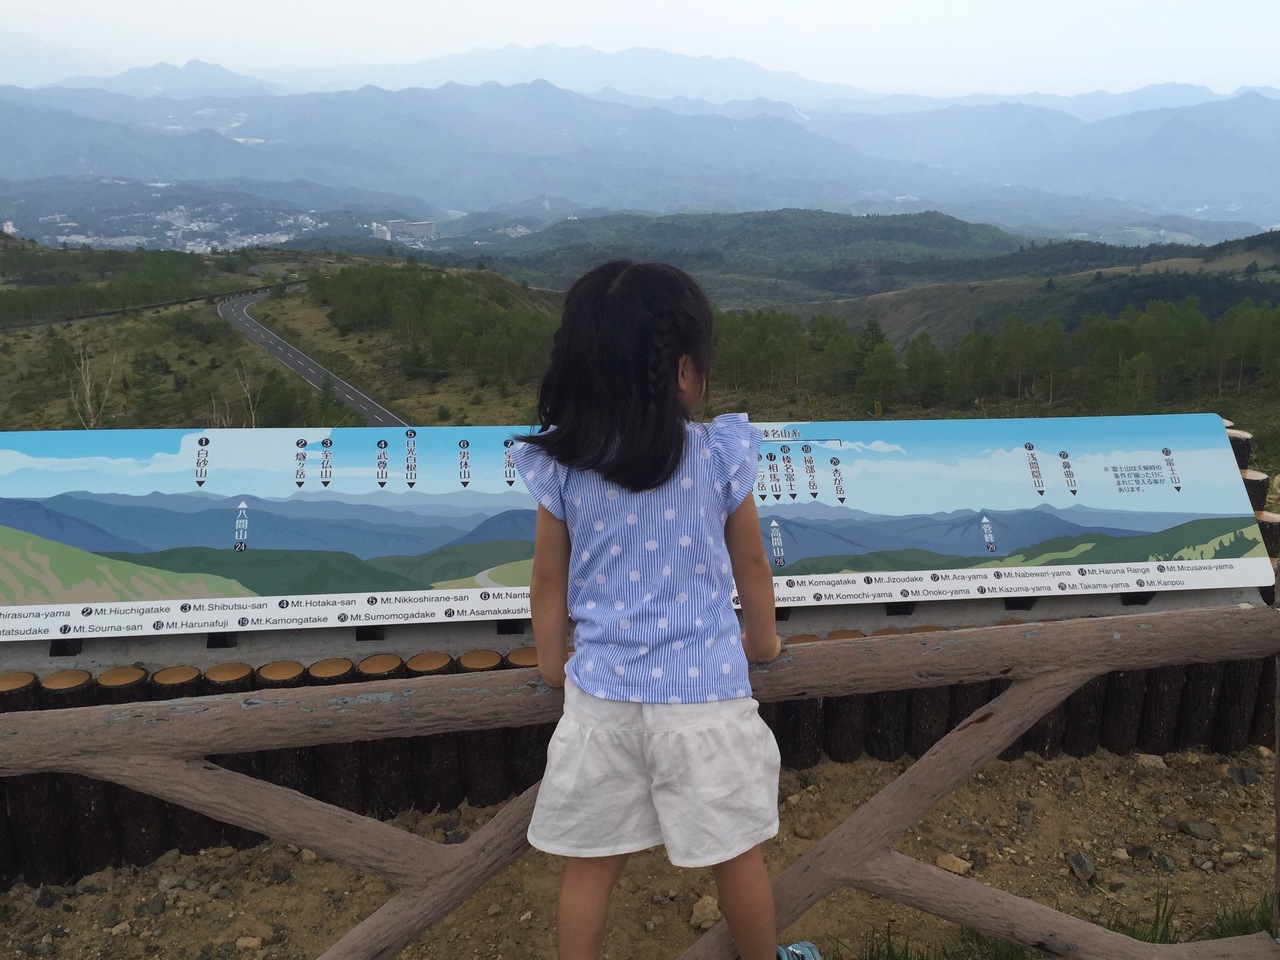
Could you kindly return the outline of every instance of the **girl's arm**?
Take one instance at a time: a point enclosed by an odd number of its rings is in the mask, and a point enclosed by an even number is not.
[[[750,493],[729,517],[725,526],[725,538],[741,608],[743,624],[743,648],[750,662],[769,662],[777,657],[782,646],[776,631],[776,616],[772,572],[763,545],[754,497]]]
[[[530,600],[532,624],[540,674],[549,687],[563,687],[565,680],[565,667],[568,657],[568,622],[567,599],[570,556],[570,540],[566,524],[540,505],[536,517],[533,563],[530,586]]]

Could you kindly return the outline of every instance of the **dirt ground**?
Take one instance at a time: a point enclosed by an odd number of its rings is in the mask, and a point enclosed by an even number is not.
[[[1082,760],[1064,756],[1047,761],[1030,754],[1014,762],[995,761],[902,837],[896,849],[931,864],[947,854],[968,864],[968,876],[1095,922],[1150,919],[1159,894],[1171,896],[1180,933],[1190,937],[1225,907],[1252,908],[1273,888],[1275,836],[1271,751],[1255,746],[1229,758],[1182,752],[1159,757],[1098,755]],[[74,887],[33,889],[20,884],[0,896],[0,956],[180,960],[312,960],[388,897],[384,882],[290,845],[270,842],[248,849],[216,848],[191,857],[172,851],[147,868],[110,869],[86,878]],[[400,956],[402,958],[554,958],[554,903],[559,871],[554,859],[531,851]],[[693,906],[715,890],[708,871],[675,871],[658,850],[635,855],[614,898],[605,956],[614,960],[675,957],[699,935]],[[864,760],[848,764],[824,762],[804,772],[784,771],[780,793],[781,832],[766,848],[767,864],[775,875],[907,765]],[[782,936],[813,940],[828,950],[838,942],[849,956],[868,931],[891,929],[917,946],[956,935],[955,926],[855,891],[839,891],[820,902]],[[435,840],[458,840],[485,822],[497,808],[464,808],[454,811],[403,814],[396,824]]]

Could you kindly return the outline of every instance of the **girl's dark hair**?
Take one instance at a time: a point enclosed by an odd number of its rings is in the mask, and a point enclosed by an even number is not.
[[[541,432],[525,438],[565,466],[593,470],[608,480],[635,491],[656,488],[671,477],[679,465],[684,450],[686,413],[677,394],[679,357],[687,354],[704,381],[710,373],[712,338],[712,309],[704,291],[689,275],[671,265],[617,260],[598,266],[578,279],[567,293],[561,323],[554,336],[550,362],[540,387],[537,403]]]

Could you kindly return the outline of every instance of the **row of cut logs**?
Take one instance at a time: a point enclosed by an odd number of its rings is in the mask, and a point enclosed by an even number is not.
[[[1002,759],[1015,759],[1028,750],[1047,758],[1059,755],[1089,756],[1101,748],[1122,756],[1136,750],[1157,755],[1192,747],[1230,754],[1250,744],[1274,745],[1275,660],[1263,659],[1109,673],[1089,682],[1048,713],[1002,754]],[[776,734],[784,766],[798,770],[817,764],[823,755],[842,763],[865,756],[886,761],[920,757],[947,732],[1008,686],[1008,681],[994,681],[763,704],[762,713]],[[832,637],[861,637],[860,631],[837,631]],[[818,638],[792,637],[791,644]],[[887,629],[872,636],[903,632]]]
[[[234,771],[280,785],[363,815],[386,819],[408,809],[454,809],[466,800],[479,807],[499,803],[541,778],[551,724],[500,731],[480,731],[212,756],[207,759]],[[172,847],[187,853],[222,844],[248,846],[264,839],[260,836],[144,794],[79,775],[41,773],[0,779],[0,890],[20,876],[29,884],[62,884],[112,865],[149,863]],[[455,658],[443,653],[420,653],[406,660],[386,652],[361,659],[329,658],[307,665],[294,661],[275,661],[255,668],[240,662],[221,663],[202,671],[190,666],[175,666],[150,673],[138,667],[115,668],[95,676],[84,670],[61,670],[40,678],[29,672],[0,673],[0,712],[52,709],[361,682],[536,665],[534,648],[521,648],[504,655],[488,650],[474,650]]]
[[[478,807],[500,803],[540,779],[553,724],[213,756],[208,759],[232,770],[284,786],[348,810],[383,819],[409,809],[454,809],[465,800]],[[1088,683],[1034,725],[1002,757],[1013,760],[1029,749],[1043,756],[1092,754],[1100,747],[1121,755],[1135,750],[1157,754],[1193,747],[1229,754],[1252,743],[1274,746],[1274,658],[1112,673]],[[172,847],[188,853],[219,844],[252,845],[262,837],[122,787],[73,774],[28,774],[0,780],[0,887],[21,876],[29,883],[64,883],[112,865],[148,863]],[[95,677],[82,670],[62,670],[39,679],[30,673],[0,673],[0,711],[47,709],[200,696],[537,665],[534,649],[525,647],[505,655],[481,649],[457,657],[427,652],[406,660],[385,652],[354,663],[346,658],[324,659],[306,666],[296,661],[275,661],[254,669],[243,663],[223,663],[201,672],[187,665],[167,668],[150,675],[136,666],[110,670]],[[845,763],[865,755],[885,762],[920,756],[953,727],[1002,690],[1007,680],[761,704],[761,713],[776,735],[785,767],[810,768],[824,756]],[[817,636],[792,636],[788,644],[820,641]],[[831,639],[863,636],[855,631],[835,631]]]

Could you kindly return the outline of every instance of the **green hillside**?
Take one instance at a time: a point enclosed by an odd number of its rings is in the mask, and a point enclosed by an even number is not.
[[[342,378],[389,406],[407,421],[425,425],[471,417],[470,422],[518,423],[527,420],[528,396],[491,388],[497,378],[532,383],[541,372],[561,296],[558,292],[525,287],[493,271],[446,269],[384,259],[372,263],[337,252],[317,263],[287,252],[254,250],[215,257],[218,265],[255,270],[258,284],[284,277],[313,276],[314,300],[300,291],[259,301],[252,314]],[[180,306],[0,332],[0,420],[10,429],[358,426],[365,422],[358,413],[313,388],[220,318],[211,298]],[[0,298],[8,290],[75,290],[77,276],[89,284],[110,261],[81,256],[81,251],[42,250],[36,260],[41,270],[64,273],[68,286],[27,286],[0,282]],[[42,282],[47,274],[9,273],[0,265],[0,280]],[[439,382],[459,373],[466,373],[466,392]],[[310,324],[325,335],[311,336]]]
[[[420,582],[391,575],[349,554],[319,551],[248,550],[243,552],[194,547],[155,552],[143,555],[121,554],[107,555],[122,559],[144,559],[149,566],[162,570],[177,571],[199,569],[237,581],[245,587],[244,593],[263,595],[316,594],[420,589]]]
[[[980,258],[1015,252],[1028,241],[992,226],[965,222],[936,212],[883,216],[852,216],[821,211],[790,209],[732,214],[688,214],[665,216],[617,215],[564,221],[537,233],[485,247],[485,261],[490,267],[532,284],[562,289],[593,265],[615,257],[669,261],[697,275],[717,304],[723,307],[748,307],[827,294],[834,288],[824,277],[860,261]]]
[[[807,319],[817,315],[831,316],[853,327],[876,321],[894,345],[901,347],[913,336],[927,332],[939,346],[954,347],[967,334],[974,331],[997,332],[1002,320],[1013,313],[1034,324],[1053,317],[1069,332],[1075,329],[1087,315],[1117,316],[1128,310],[1142,310],[1152,301],[1180,302],[1193,297],[1203,314],[1215,319],[1245,299],[1274,303],[1280,301],[1280,273],[1272,269],[1250,277],[1205,269],[1205,260],[1196,260],[1196,271],[1147,267],[1143,273],[1130,270],[1096,271],[1073,275],[1051,275],[908,285],[899,277],[892,292],[788,304],[781,308]]]
[[[29,243],[14,243],[7,240],[0,248],[0,329],[21,327],[102,313],[121,312],[147,305],[219,296],[236,290],[258,287],[263,281],[246,273],[247,265],[238,254],[206,256],[169,250],[95,250],[88,247],[54,250]]]
[[[1229,559],[1266,556],[1265,547],[1255,538],[1256,528],[1239,518],[1205,518],[1185,523],[1165,531],[1128,537],[1113,537],[1097,534],[1054,538],[1022,549],[998,559],[940,555],[922,550],[882,551],[861,554],[812,557],[788,565],[784,571],[789,575],[816,575],[859,572],[998,568],[1016,566],[1086,565],[1163,561]]]
[[[469,579],[484,571],[516,561],[532,558],[532,541],[514,540],[453,545],[419,556],[377,558],[369,562],[372,566],[421,585]],[[505,579],[495,577],[495,584],[506,586]]]
[[[1157,561],[1229,559],[1266,556],[1266,552],[1260,540],[1255,539],[1256,527],[1237,518],[1204,518],[1151,534],[1120,538],[1099,535],[1077,538],[1057,538],[1026,548],[996,563],[976,564],[980,566],[1007,565],[1098,564],[1132,562],[1136,560]]]
[[[9,605],[82,602],[152,600],[253,596],[253,592],[234,579],[205,572],[191,574],[192,567],[165,569],[133,562],[132,555],[97,555],[8,527],[0,527],[0,604]]]

